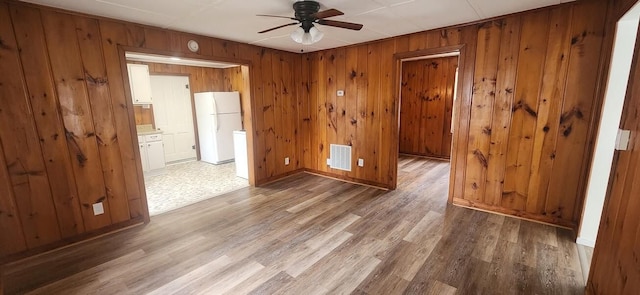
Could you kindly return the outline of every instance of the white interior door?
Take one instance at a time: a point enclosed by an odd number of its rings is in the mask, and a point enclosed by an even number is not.
[[[151,87],[152,95],[154,99],[153,103],[155,126],[159,129],[163,131],[163,137],[165,158],[168,163],[187,160],[196,158],[194,125],[193,118],[191,100],[191,93],[189,87],[189,77],[183,76],[151,75]]]

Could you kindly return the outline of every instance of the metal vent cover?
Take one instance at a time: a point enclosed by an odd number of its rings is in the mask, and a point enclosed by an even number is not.
[[[342,170],[347,171],[351,171],[351,150],[352,152],[351,146],[345,145],[330,144],[330,167],[334,169]]]

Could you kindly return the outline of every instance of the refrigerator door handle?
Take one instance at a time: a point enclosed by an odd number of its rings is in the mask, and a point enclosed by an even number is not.
[[[220,131],[219,130],[219,121],[217,109],[217,105],[215,97],[213,97],[213,115],[215,116],[216,132]]]
[[[213,100],[213,114],[212,114],[215,118],[214,123],[216,124],[214,129],[215,129],[217,133],[220,129],[220,123],[218,120],[218,104],[216,104],[216,98],[214,97],[210,98]]]

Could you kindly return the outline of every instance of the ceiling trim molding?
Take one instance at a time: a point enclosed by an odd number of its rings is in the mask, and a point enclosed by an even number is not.
[[[202,55],[194,53],[171,51],[162,50],[139,47],[120,45],[117,46],[125,52],[138,53],[140,54],[155,55],[171,57],[175,57],[183,59],[187,59],[207,61],[232,64],[237,65],[241,65],[252,66],[252,62],[250,60],[235,58],[231,58],[223,56],[209,55]],[[246,46],[253,46],[257,47],[264,48],[259,46],[251,45],[246,44]],[[125,54],[120,57],[126,59]]]
[[[131,61],[166,64],[179,65],[191,66],[195,67],[216,68],[224,69],[227,68],[231,68],[240,66],[240,65],[233,63],[215,61],[209,60],[205,60],[200,58],[196,59],[190,58],[178,57],[174,55],[160,55],[154,54],[140,53],[137,51],[126,51],[125,56],[127,61]]]

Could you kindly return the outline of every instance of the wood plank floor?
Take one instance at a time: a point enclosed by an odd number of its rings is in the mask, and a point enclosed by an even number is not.
[[[247,188],[152,218],[152,223],[4,266],[5,294],[174,294],[450,294],[583,294],[584,286],[576,245],[571,239],[572,233],[566,230],[453,206],[446,204],[449,163],[403,156],[400,160],[398,190],[388,192],[306,174],[299,174],[261,188]]]

